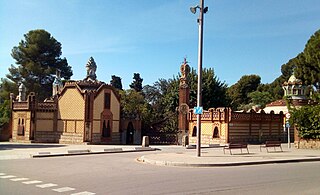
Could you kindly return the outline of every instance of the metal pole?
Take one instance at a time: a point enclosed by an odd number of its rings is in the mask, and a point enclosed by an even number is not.
[[[203,22],[204,16],[203,18],[204,12],[203,13],[204,5],[204,0],[200,0],[200,12],[198,21],[199,25],[199,35],[198,62],[198,74],[197,93],[197,107],[201,107],[202,105],[202,61],[203,41]],[[201,155],[201,116],[199,113],[197,116],[197,156],[200,157]]]
[[[287,133],[288,131],[288,148],[291,148],[290,139],[290,125],[287,129],[288,129]]]

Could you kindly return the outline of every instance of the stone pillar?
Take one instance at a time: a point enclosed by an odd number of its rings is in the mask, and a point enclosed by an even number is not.
[[[143,136],[142,145],[142,147],[149,147],[149,137],[147,136]]]
[[[178,123],[179,132],[178,135],[178,144],[180,145],[184,145],[189,141],[183,140],[187,138],[188,138],[188,122],[189,102],[189,98],[190,90],[187,81],[187,77],[190,71],[190,68],[185,58],[184,61],[180,68],[181,72],[181,75],[179,87],[179,105],[178,112],[179,110]]]

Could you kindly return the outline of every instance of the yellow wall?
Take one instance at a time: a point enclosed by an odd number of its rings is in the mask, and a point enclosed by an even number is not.
[[[37,119],[52,119],[53,121],[54,113],[52,112],[37,112],[36,115],[37,115]]]
[[[212,136],[213,135],[212,131],[213,133],[213,123],[201,123],[201,131],[202,135],[210,135]]]
[[[113,120],[118,120],[119,122],[120,118],[120,103],[113,92],[111,94],[111,111],[113,114]],[[119,129],[118,127],[117,130]]]
[[[77,122],[73,121],[67,121],[66,123],[67,127],[66,128],[66,132],[71,133],[75,133],[75,123]]]
[[[58,120],[57,129],[58,132],[64,132],[64,129],[66,121]]]
[[[36,131],[54,131],[53,127],[54,121],[53,122],[54,114],[53,112],[37,112],[36,114],[37,118],[36,127]]]
[[[97,97],[96,97],[94,101],[93,114],[93,119],[96,120],[96,119],[100,120],[101,116],[102,111],[103,113],[104,107],[104,92],[105,91],[101,90]]]
[[[98,121],[93,121],[93,133],[101,133],[100,128],[101,130],[100,123],[102,122]]]
[[[58,119],[73,120],[71,119],[84,120],[84,116],[85,104],[84,100],[82,96],[77,89],[71,88],[72,89],[67,89],[63,95],[59,100],[58,105],[59,103],[59,108]]]
[[[76,133],[83,133],[84,131],[84,121],[76,121]]]
[[[112,130],[113,134],[115,132],[119,132],[119,127],[120,129],[119,122],[120,121],[113,121],[113,132]]]
[[[104,109],[104,93],[105,93],[102,89],[101,91],[97,97],[95,98],[94,105],[94,109],[93,118],[96,119],[100,119],[102,113]],[[111,102],[110,111],[112,112],[113,116],[113,120],[120,120],[120,103],[116,97],[113,91],[111,90],[110,89]]]
[[[29,140],[30,132],[30,125],[31,121],[30,119],[31,113],[27,111],[16,111],[12,113],[12,138],[15,142],[16,141],[18,136],[19,138],[19,140]],[[18,122],[19,118],[22,119],[24,119],[24,125],[25,129],[24,136],[19,136],[17,135],[18,131]]]
[[[53,120],[37,120],[36,127],[36,131],[53,131]]]
[[[97,96],[94,101],[93,114],[93,121],[94,119],[93,126],[93,133],[101,133],[101,124],[100,122],[101,118],[101,114],[104,110],[104,97],[105,91],[103,90],[101,90],[99,94]],[[112,132],[119,132],[120,122],[120,103],[112,90],[108,90],[108,91],[110,94],[110,102],[111,100],[110,110],[113,116]]]

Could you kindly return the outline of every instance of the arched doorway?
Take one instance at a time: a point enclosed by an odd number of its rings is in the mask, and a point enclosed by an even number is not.
[[[215,127],[213,133],[213,138],[219,138],[219,131],[218,127]]]
[[[134,123],[130,122],[128,124],[126,136],[126,144],[133,144],[134,138],[134,129],[133,124]]]
[[[192,137],[196,137],[197,135],[197,127],[195,126],[194,125],[192,133]]]
[[[106,125],[106,120],[104,120],[103,123],[103,130],[102,134],[103,132],[103,137],[110,137],[110,132],[111,130],[110,125],[110,121],[108,120]]]

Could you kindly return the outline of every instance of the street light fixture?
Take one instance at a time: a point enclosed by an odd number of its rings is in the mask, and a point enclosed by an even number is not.
[[[199,8],[200,9],[199,5],[192,7],[190,7],[190,11],[194,14],[196,13],[196,9]],[[205,7],[203,10],[204,14],[205,13],[208,11],[208,7]]]
[[[196,13],[196,9],[199,8],[200,11],[198,20],[197,20],[199,24],[199,37],[198,56],[198,73],[197,92],[197,106],[198,108],[202,106],[202,65],[203,37],[203,30],[204,12],[205,14],[208,10],[208,6],[204,8],[204,0],[200,0],[200,7],[199,5],[190,8],[190,11],[194,14]],[[197,114],[197,156],[200,157],[201,155],[201,115],[199,114]]]
[[[201,7],[197,6],[199,5],[192,7],[190,7],[190,11],[194,14],[196,13],[196,9]]]

